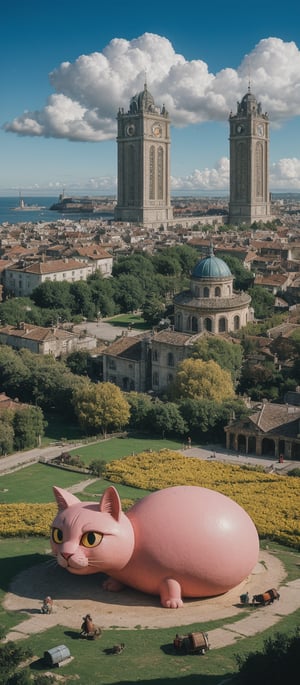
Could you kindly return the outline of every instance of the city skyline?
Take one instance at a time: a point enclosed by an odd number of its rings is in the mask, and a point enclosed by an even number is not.
[[[185,3],[184,12],[176,12],[169,0],[158,6],[144,5],[135,0],[128,4],[116,1],[112,7],[102,9],[96,0],[58,0],[54,1],[16,0],[13,6],[5,6],[1,12],[3,28],[0,49],[0,75],[2,96],[0,140],[2,164],[0,170],[0,194],[58,195],[64,188],[67,193],[115,194],[117,169],[116,118],[119,107],[128,108],[131,96],[143,89],[145,81],[157,104],[167,107],[171,121],[171,192],[229,192],[229,131],[228,118],[250,86],[270,120],[270,191],[300,191],[300,23],[300,10],[287,0],[283,12],[277,13],[269,0],[262,4],[254,0],[247,12],[234,0],[227,7],[219,0],[211,7],[201,7],[196,1]]]

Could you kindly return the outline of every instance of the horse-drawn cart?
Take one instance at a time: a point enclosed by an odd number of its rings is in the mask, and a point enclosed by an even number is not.
[[[187,635],[181,636],[177,634],[173,642],[174,648],[177,653],[184,652],[186,653],[203,654],[210,649],[210,644],[208,640],[208,634],[205,632],[194,632]]]
[[[273,603],[275,599],[280,600],[280,595],[276,588],[272,588],[261,594],[254,595],[252,601],[252,605],[258,604],[264,606],[266,606]]]

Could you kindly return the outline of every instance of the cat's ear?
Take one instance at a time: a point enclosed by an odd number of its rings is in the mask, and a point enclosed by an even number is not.
[[[70,506],[74,504],[76,504],[81,501],[75,496],[66,490],[62,489],[58,487],[54,486],[53,489],[54,495],[56,499],[58,506],[59,511],[62,511]]]
[[[104,492],[101,499],[100,504],[100,511],[104,513],[108,513],[112,515],[118,522],[122,511],[121,502],[117,490],[113,486],[109,486]]]

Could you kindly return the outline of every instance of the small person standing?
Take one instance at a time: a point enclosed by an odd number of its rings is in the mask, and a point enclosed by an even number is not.
[[[44,598],[41,610],[41,613],[47,614],[51,614],[52,612],[53,605],[53,601],[51,597],[49,596],[48,596]]]
[[[191,437],[188,437],[187,440],[188,447],[190,450],[191,446]]]

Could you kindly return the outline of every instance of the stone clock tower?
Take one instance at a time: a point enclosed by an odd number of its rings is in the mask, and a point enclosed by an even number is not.
[[[269,121],[267,113],[262,113],[261,105],[250,91],[250,85],[247,94],[243,97],[242,101],[237,103],[237,111],[235,115],[231,113],[229,118],[230,128],[230,189],[229,212],[229,223],[236,225],[244,223],[251,224],[256,221],[266,222],[272,219],[270,212],[269,183]]]
[[[170,121],[166,110],[156,106],[146,84],[143,91],[131,98],[129,111],[125,113],[123,109],[119,111],[117,119],[118,125],[117,145],[118,151],[118,187],[117,204],[115,208],[115,220],[120,221],[136,222],[149,226],[167,225],[173,218],[170,197]]]

